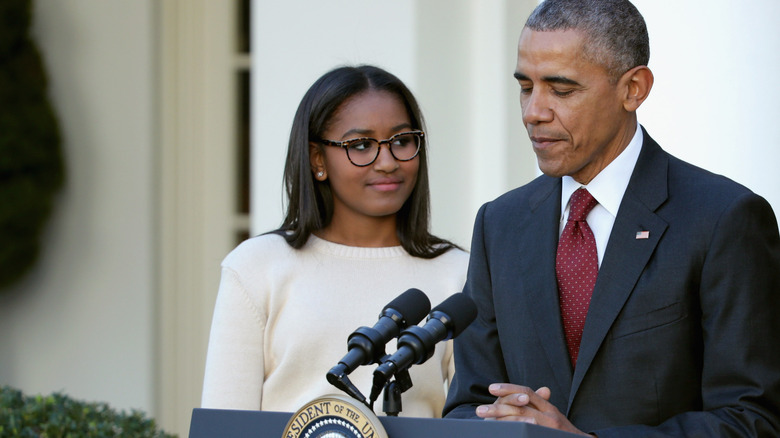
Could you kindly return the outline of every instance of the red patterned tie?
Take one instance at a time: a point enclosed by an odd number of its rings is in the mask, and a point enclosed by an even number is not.
[[[595,239],[592,231],[585,219],[594,206],[598,203],[586,189],[580,188],[570,197],[570,209],[568,219],[560,238],[556,258],[556,272],[559,291],[559,295],[564,331],[572,364],[576,366],[579,347],[591,297],[598,273],[598,263]]]

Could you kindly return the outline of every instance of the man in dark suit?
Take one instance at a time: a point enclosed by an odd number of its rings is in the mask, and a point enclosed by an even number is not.
[[[634,6],[626,0],[545,0],[529,18],[519,40],[516,76],[519,83],[523,116],[543,176],[482,206],[475,221],[468,278],[464,290],[478,305],[478,318],[455,342],[455,375],[444,411],[446,417],[525,421],[577,433],[599,436],[678,436],[683,437],[780,436],[780,241],[775,215],[765,200],[739,184],[668,155],[637,122],[636,111],[651,90],[654,77],[648,68],[649,46],[645,22]]]

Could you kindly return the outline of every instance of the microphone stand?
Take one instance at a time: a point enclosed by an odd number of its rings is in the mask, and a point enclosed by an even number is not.
[[[413,384],[407,367],[400,370],[393,368],[388,371],[383,371],[378,369],[374,371],[373,383],[369,398],[371,402],[369,406],[373,411],[373,406],[380,393],[384,389],[383,404],[383,410],[387,416],[398,416],[402,408],[401,394],[411,388]],[[383,363],[388,355],[377,363]]]
[[[389,381],[384,384],[383,410],[387,416],[398,416],[402,409],[402,405],[401,394],[409,389],[413,386],[408,370],[404,370],[395,374],[395,379]]]

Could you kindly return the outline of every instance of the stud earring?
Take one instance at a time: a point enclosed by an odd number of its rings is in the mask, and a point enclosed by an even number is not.
[[[322,171],[318,171],[316,175],[318,178],[322,178],[324,176],[324,172]]]

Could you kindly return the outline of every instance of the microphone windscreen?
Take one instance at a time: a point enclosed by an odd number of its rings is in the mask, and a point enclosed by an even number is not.
[[[456,293],[449,297],[431,311],[431,313],[438,312],[448,316],[452,325],[449,329],[453,338],[458,336],[465,328],[473,322],[477,315],[477,309],[472,299],[462,293]]]
[[[431,304],[427,296],[421,290],[412,287],[397,297],[386,306],[383,310],[392,309],[403,315],[408,326],[417,324],[429,313]]]

